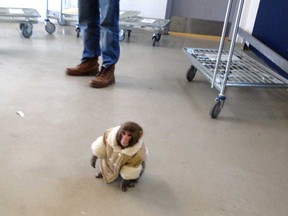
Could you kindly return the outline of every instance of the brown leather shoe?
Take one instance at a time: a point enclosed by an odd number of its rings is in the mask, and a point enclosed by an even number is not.
[[[114,73],[115,69],[115,65],[109,66],[111,67],[106,68],[102,66],[101,69],[101,70],[97,76],[96,74],[96,77],[90,81],[90,86],[94,88],[102,88],[106,87],[115,83],[115,78]]]
[[[75,67],[71,68],[67,68],[66,70],[66,74],[72,76],[81,76],[92,75],[96,75],[100,72],[99,71],[98,57],[94,57],[94,58],[89,59],[80,63],[80,64]]]

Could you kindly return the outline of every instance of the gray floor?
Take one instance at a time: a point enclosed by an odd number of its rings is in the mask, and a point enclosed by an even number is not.
[[[0,216],[26,216],[129,215],[146,216],[157,215],[242,216],[286,216],[288,211],[288,133],[288,91],[284,89],[227,88],[227,101],[217,120],[210,119],[209,111],[219,91],[210,88],[208,81],[198,72],[192,84],[186,80],[185,73],[191,62],[182,51],[183,46],[216,48],[219,42],[167,36],[163,36],[158,47],[152,47],[151,32],[145,31],[133,31],[129,42],[125,41],[121,43],[122,55],[116,71],[116,85],[105,89],[91,89],[88,84],[91,77],[69,77],[64,74],[64,68],[78,64],[82,48],[82,40],[76,37],[73,26],[64,28],[57,26],[57,32],[53,35],[47,35],[42,24],[34,25],[34,33],[30,39],[23,38],[19,32],[18,24],[1,24],[0,39],[0,116],[1,120],[0,143],[1,172],[0,183]],[[140,123],[145,131],[145,142],[149,150],[147,170],[137,186],[124,193],[120,191],[117,182],[109,185],[100,180],[94,178],[94,171],[89,164],[91,143],[107,128],[117,125],[126,120],[132,120]],[[20,117],[16,111],[22,111],[26,116]]]

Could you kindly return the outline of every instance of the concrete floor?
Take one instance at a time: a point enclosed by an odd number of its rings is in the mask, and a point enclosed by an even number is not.
[[[0,117],[1,121],[0,140],[1,175],[0,180],[0,216],[61,216],[96,215],[179,216],[239,216],[287,216],[288,208],[288,90],[281,89],[229,88],[226,93],[228,99],[217,120],[210,119],[209,112],[219,91],[211,88],[208,82],[199,72],[191,83],[186,80],[185,73],[191,62],[182,51],[184,46],[214,48],[218,47],[218,41],[214,41],[168,36],[163,36],[158,47],[152,47],[151,32],[145,31],[133,31],[129,42],[125,41],[121,43],[122,55],[116,70],[116,85],[103,89],[91,89],[88,84],[91,77],[69,77],[64,74],[64,68],[78,64],[82,49],[82,42],[76,35],[73,27],[57,27],[57,32],[51,36],[47,34],[42,23],[34,25],[34,32],[30,39],[23,38],[19,31],[18,25],[1,23],[0,40]],[[141,123],[145,132],[145,142],[149,150],[149,154],[146,171],[138,185],[125,193],[121,192],[117,182],[109,185],[94,177],[94,171],[89,164],[91,143],[108,128],[127,120],[131,120]],[[26,116],[20,117],[16,111],[22,111]]]

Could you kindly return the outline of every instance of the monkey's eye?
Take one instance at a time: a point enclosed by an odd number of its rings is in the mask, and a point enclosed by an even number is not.
[[[123,131],[122,134],[123,135],[125,136],[132,137],[132,134],[126,131]]]

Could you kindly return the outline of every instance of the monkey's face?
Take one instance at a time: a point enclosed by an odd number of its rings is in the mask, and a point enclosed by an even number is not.
[[[125,148],[129,146],[129,143],[132,138],[132,133],[128,131],[123,130],[121,133],[121,139],[120,143],[123,148]]]
[[[126,148],[134,146],[139,140],[142,136],[143,132],[142,128],[136,123],[132,122],[126,122],[122,124],[118,131],[116,136],[117,142],[121,148]]]

